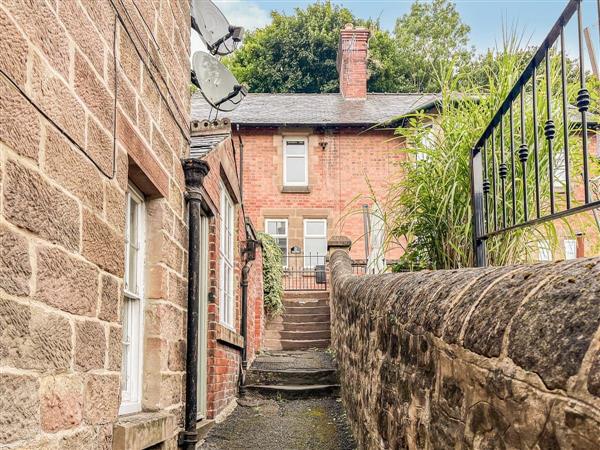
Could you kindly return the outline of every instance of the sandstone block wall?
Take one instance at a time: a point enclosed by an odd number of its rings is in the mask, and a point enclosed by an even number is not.
[[[333,345],[339,364],[344,405],[361,448],[445,449],[449,448],[504,449],[592,449],[600,446],[600,259],[582,259],[573,261],[524,266],[361,276],[352,276],[348,251],[336,249],[331,256],[332,283],[331,294]]]
[[[185,271],[187,252],[183,174],[178,160],[189,151],[189,6],[187,1],[171,0],[34,0],[0,0],[0,255],[0,447],[53,449],[60,448],[113,448],[113,426],[119,419],[122,331],[121,313],[125,246],[125,193],[130,179],[147,195],[146,301],[143,406],[145,411],[163,410],[170,418],[162,439],[172,439],[181,420],[186,291]]]

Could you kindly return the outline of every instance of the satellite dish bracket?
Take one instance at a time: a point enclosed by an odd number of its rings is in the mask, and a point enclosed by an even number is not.
[[[244,96],[248,95],[247,94],[247,88],[243,85],[235,85],[233,91],[224,98],[218,102],[213,105],[217,108],[222,104],[227,101],[235,97],[240,93]]]
[[[244,31],[244,27],[232,26],[230,24],[227,34],[216,41],[209,47],[209,51],[214,55],[218,52],[220,46],[226,41],[230,38],[236,43],[238,43],[242,40]]]

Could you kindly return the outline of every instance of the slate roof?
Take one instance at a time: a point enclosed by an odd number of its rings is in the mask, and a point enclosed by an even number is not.
[[[318,126],[328,125],[333,126],[370,126],[382,123],[402,115],[408,114],[416,110],[431,107],[442,98],[439,94],[381,94],[377,93],[367,94],[366,100],[344,99],[340,93],[322,94],[276,94],[250,93],[235,111],[224,113],[219,113],[219,117],[228,117],[232,123],[249,126],[294,125],[299,126],[303,125]],[[212,109],[199,92],[192,96],[191,105],[192,120],[206,120]],[[216,112],[212,111],[211,119]]]
[[[199,158],[203,157],[205,155],[226,139],[230,137],[230,133],[220,133],[216,134],[193,136],[190,139],[190,157]]]

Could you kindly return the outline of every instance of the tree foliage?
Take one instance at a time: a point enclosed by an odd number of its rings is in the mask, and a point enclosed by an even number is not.
[[[339,90],[336,61],[340,31],[345,24],[356,21],[349,9],[333,5],[328,1],[323,3],[317,2],[304,9],[296,8],[294,14],[288,15],[274,11],[271,13],[272,23],[261,29],[247,33],[243,46],[231,56],[224,60],[239,81],[247,84],[252,92],[303,92],[308,93],[335,92]]]
[[[409,12],[397,20],[394,31],[395,51],[390,60],[397,69],[396,79],[397,79],[396,91],[403,92],[439,92],[441,88],[440,79],[434,74],[444,72],[447,67],[454,70],[458,70],[471,62],[474,51],[468,47],[470,27],[462,22],[460,15],[451,1],[445,0],[434,0],[428,3],[418,0],[413,3]]]
[[[247,33],[243,46],[236,52],[223,60],[240,82],[246,83],[252,92],[297,92],[310,93],[339,92],[338,74],[336,64],[340,31],[347,23],[368,27],[371,31],[368,66],[369,72],[368,88],[372,92],[412,92],[439,91],[440,85],[434,75],[441,64],[453,64],[457,67],[469,63],[472,53],[467,47],[469,27],[462,22],[451,0],[434,0],[432,4],[416,0],[408,13],[397,20],[395,30],[391,33],[381,29],[377,21],[357,19],[349,9],[335,5],[328,1],[312,3],[304,9],[297,7],[292,15],[272,11],[272,23],[263,28]]]

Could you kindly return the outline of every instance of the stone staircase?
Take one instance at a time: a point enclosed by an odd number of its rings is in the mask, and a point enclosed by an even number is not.
[[[266,327],[265,346],[246,373],[244,386],[246,397],[264,397],[292,399],[297,398],[320,398],[339,394],[339,385],[335,361],[325,349],[330,346],[330,317],[328,292],[307,292],[286,292],[284,299],[285,313],[269,321]]]
[[[329,293],[325,291],[303,291],[301,292],[285,292],[284,297],[284,305],[285,309],[283,314],[268,321],[266,326],[265,345],[264,350],[304,350],[314,348],[327,348],[330,344],[330,324]]]
[[[244,388],[246,397],[251,397],[295,399],[300,398],[320,398],[330,396],[335,396],[339,394],[339,385],[336,364],[330,354],[322,350],[314,349],[306,351],[269,351],[261,353],[255,360],[250,368],[246,373]]]

